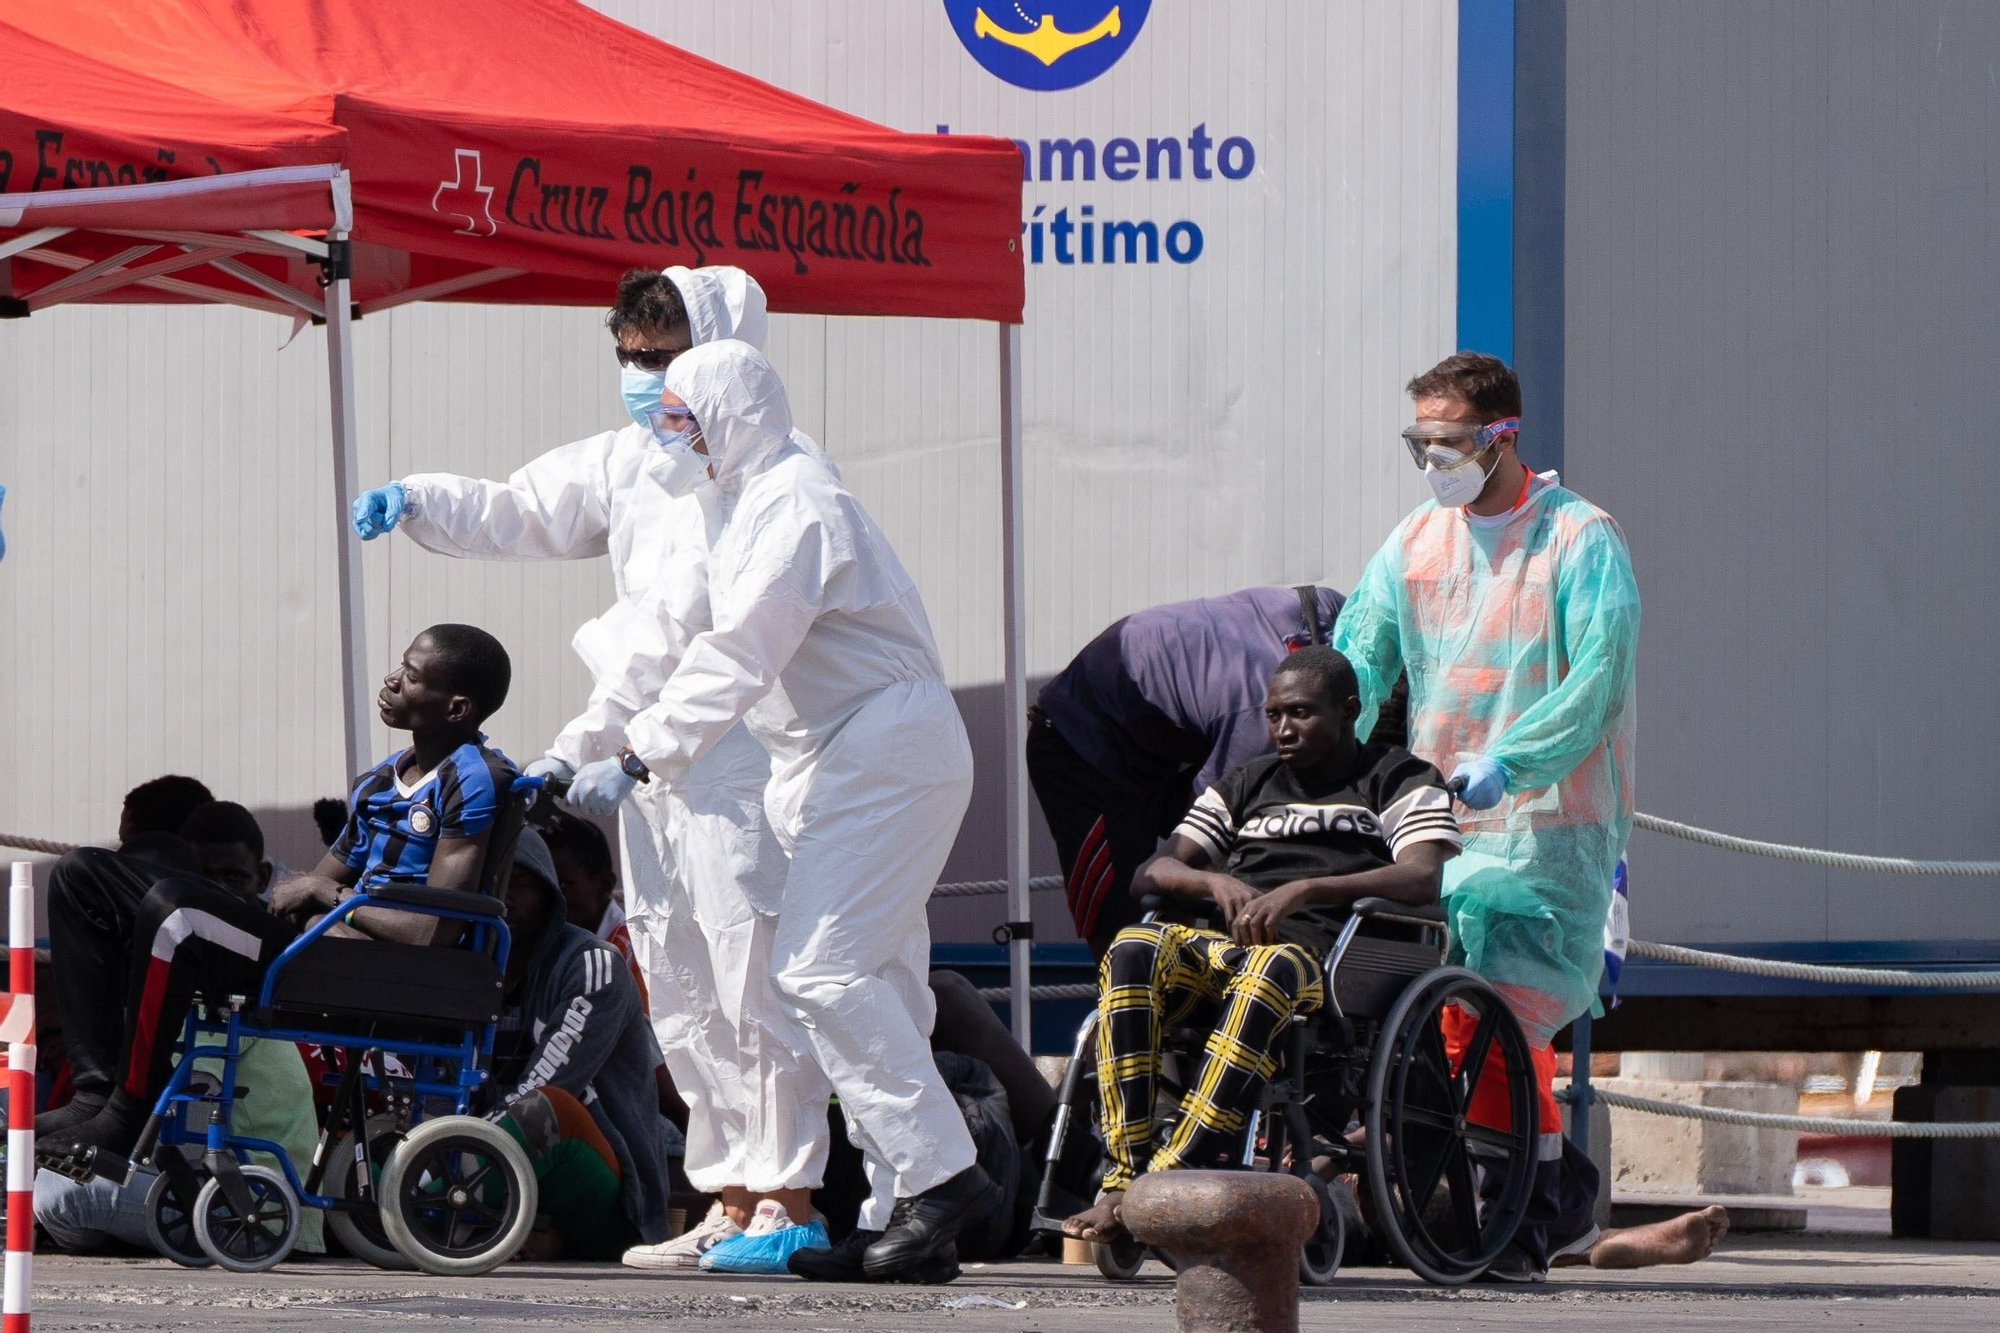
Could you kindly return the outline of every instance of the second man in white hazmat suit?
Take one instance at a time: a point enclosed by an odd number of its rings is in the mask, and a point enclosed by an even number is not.
[[[668,368],[666,404],[684,410],[664,448],[702,468],[688,483],[708,518],[708,627],[691,639],[655,701],[626,726],[626,744],[646,771],[640,783],[628,762],[598,761],[579,772],[576,787],[601,802],[649,785],[679,786],[740,720],[772,755],[765,805],[772,826],[791,856],[773,948],[778,989],[807,1029],[811,1051],[836,1092],[877,1191],[861,1215],[860,1268],[875,1280],[918,1275],[952,1259],[955,1237],[971,1217],[998,1204],[999,1190],[975,1163],[974,1143],[930,1053],[927,901],[957,834],[973,783],[970,749],[919,594],[878,527],[825,463],[794,444],[787,394],[770,364],[747,342],[727,341],[698,346]]]
[[[619,814],[620,847],[635,958],[646,976],[656,1034],[689,1114],[685,1169],[694,1187],[723,1195],[710,1217],[684,1237],[627,1254],[634,1267],[694,1267],[711,1247],[743,1231],[807,1218],[809,1190],[820,1183],[826,1155],[825,1084],[770,979],[770,956],[787,863],[763,816],[763,796],[771,765],[765,751],[739,726],[721,737],[682,784],[644,788]],[[622,393],[634,424],[562,446],[531,461],[503,482],[432,473],[413,475],[360,498],[354,519],[364,538],[397,526],[428,550],[456,557],[571,560],[609,554],[616,602],[579,631],[573,644],[595,679],[589,704],[528,771],[567,777],[590,762],[616,754],[626,720],[657,693],[692,624],[706,623],[701,509],[674,492],[672,470],[646,424],[672,360],[691,346],[729,336],[761,344],[767,325],[764,296],[754,279],[738,268],[628,272],[607,322],[618,342]]]

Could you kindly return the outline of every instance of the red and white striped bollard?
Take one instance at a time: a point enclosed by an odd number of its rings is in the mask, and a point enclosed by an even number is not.
[[[35,1090],[34,951],[34,887],[31,862],[14,862],[12,868],[9,905],[9,989],[4,1010],[0,1010],[0,1039],[7,1042],[8,1088],[7,1220],[4,1271],[4,1300],[0,1306],[0,1333],[28,1333],[30,1325],[32,1256],[34,1227],[33,1192],[35,1176],[34,1125],[36,1094]]]

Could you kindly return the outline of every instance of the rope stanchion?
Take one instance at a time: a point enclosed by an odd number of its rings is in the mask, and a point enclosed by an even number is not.
[[[34,1222],[33,1193],[35,1170],[34,1128],[35,1094],[34,953],[34,889],[31,863],[15,862],[12,866],[9,905],[9,991],[0,1021],[0,1036],[8,1046],[7,1218],[4,1269],[4,1295],[0,1297],[0,1333],[29,1333]]]
[[[1753,1128],[1783,1130],[1842,1137],[1875,1137],[1929,1139],[1969,1139],[2000,1138],[2000,1122],[1943,1122],[1875,1121],[1754,1112],[1673,1102],[1621,1093],[1593,1084],[1589,1096],[1609,1105],[1652,1114]],[[1568,1088],[1556,1094],[1558,1101],[1572,1101],[1573,1093]]]
[[[1877,986],[1884,988],[1980,991],[2000,991],[2000,969],[1961,971],[1924,971],[1816,965],[1741,956],[1635,940],[1628,943],[1627,954],[1674,963],[1746,975],[1829,984]]]
[[[1837,868],[1899,875],[1984,877],[2000,875],[2000,862],[1984,861],[1924,860],[1852,854],[1738,837],[1643,813],[1634,813],[1635,827],[1723,850],[1764,857]]]

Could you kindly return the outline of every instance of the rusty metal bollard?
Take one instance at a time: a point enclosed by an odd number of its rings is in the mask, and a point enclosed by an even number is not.
[[[1295,1333],[1298,1328],[1300,1249],[1318,1225],[1321,1206],[1308,1184],[1288,1174],[1241,1171],[1165,1170],[1142,1175],[1127,1192],[1122,1209],[1124,1224],[1134,1237],[1168,1251],[1177,1259],[1176,1326],[1180,1333]]]

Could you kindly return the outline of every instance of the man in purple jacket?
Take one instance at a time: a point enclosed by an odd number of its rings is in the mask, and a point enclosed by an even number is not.
[[[1043,690],[1030,710],[1025,762],[1062,861],[1068,905],[1078,934],[1100,958],[1114,936],[1141,915],[1128,890],[1134,873],[1185,814],[1196,792],[1204,790],[1225,772],[1270,749],[1263,713],[1266,686],[1279,662],[1298,647],[1327,642],[1344,597],[1330,589],[1309,586],[1260,587],[1142,610],[1123,618],[1098,635]]]

